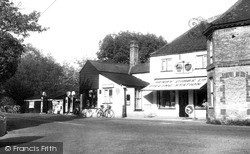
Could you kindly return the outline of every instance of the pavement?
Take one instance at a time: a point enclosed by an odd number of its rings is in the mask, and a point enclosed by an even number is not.
[[[145,120],[149,120],[164,121],[171,121],[186,122],[195,122],[202,123],[206,123],[206,119],[201,119],[187,118],[183,117],[177,118],[179,117],[174,118],[162,117],[127,117],[122,119],[130,119]]]

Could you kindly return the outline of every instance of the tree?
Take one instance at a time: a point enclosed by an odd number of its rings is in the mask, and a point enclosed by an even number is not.
[[[17,69],[19,59],[24,49],[20,42],[9,34],[7,33],[1,35],[1,32],[0,34],[0,85],[8,79],[13,76]]]
[[[27,15],[28,14],[23,14],[20,12],[18,7],[14,6],[14,3],[9,1],[10,0],[1,0],[0,3],[0,90],[3,83],[12,76],[13,76],[15,72],[17,69],[18,63],[21,55],[24,51],[25,45],[21,43],[25,37],[29,36],[29,32],[41,32],[45,30],[47,29],[42,27],[38,24],[38,20],[41,14],[35,11]]]
[[[52,56],[45,56],[37,49],[31,46],[29,46],[25,49],[28,50],[23,54],[19,65],[15,75],[10,79],[6,82],[5,87],[6,93],[16,100],[16,101],[20,101],[28,97],[36,95],[40,95],[44,90],[45,92],[51,95],[55,95],[61,88],[62,79],[63,73],[63,68],[57,63],[55,61]]]
[[[6,94],[11,97],[20,105],[22,105],[24,99],[33,96],[40,96],[44,90],[48,96],[55,96],[59,95],[64,94],[68,91],[75,91],[77,92],[79,88],[78,83],[79,77],[78,72],[75,68],[70,66],[66,63],[62,66],[58,63],[56,63],[53,57],[49,55],[45,56],[37,49],[28,44],[25,52],[22,56],[17,70],[14,76],[5,83]]]
[[[15,34],[23,38],[29,36],[29,32],[41,32],[45,30],[46,30],[46,28],[42,28],[42,26],[38,24],[38,20],[40,16],[40,13],[33,11],[32,13],[28,14],[23,14],[20,12],[18,7],[13,4],[15,3],[8,1],[10,0],[1,0],[0,3],[0,29],[2,33],[10,33]]]
[[[99,44],[99,52],[97,52],[97,56],[100,61],[105,62],[111,62],[128,64],[129,62],[129,50],[130,42],[135,39],[138,43],[139,47],[139,54],[140,62],[143,63],[147,62],[149,58],[151,53],[155,51],[167,43],[161,36],[159,37],[153,34],[147,34],[145,35],[141,33],[132,33],[128,31],[124,32],[121,32],[117,34],[108,34]]]

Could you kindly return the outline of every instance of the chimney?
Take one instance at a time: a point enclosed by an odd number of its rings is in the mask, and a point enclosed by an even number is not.
[[[130,68],[138,64],[139,62],[139,52],[138,54],[139,47],[137,41],[133,40],[132,42],[131,40],[130,47]]]

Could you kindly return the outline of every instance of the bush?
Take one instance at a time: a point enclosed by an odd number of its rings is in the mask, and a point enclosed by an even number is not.
[[[229,125],[244,126],[250,126],[250,119],[232,119],[224,120],[212,119],[214,120],[209,120],[206,122],[210,124],[221,125]]]
[[[0,101],[0,106],[11,105],[15,105],[16,103],[17,102],[13,99],[9,97],[5,96],[1,98]]]

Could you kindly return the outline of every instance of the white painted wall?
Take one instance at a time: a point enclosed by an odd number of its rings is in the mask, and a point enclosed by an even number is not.
[[[119,85],[105,77],[101,75],[99,75],[99,88],[97,94],[98,92],[98,98],[97,107],[99,108],[105,102],[104,99],[104,90],[107,89],[112,89],[113,93],[112,102],[112,104],[108,104],[111,105],[112,109],[115,113],[115,117],[119,118],[122,117],[122,107],[124,104],[124,90],[122,85]],[[110,88],[106,88],[106,87],[110,85]],[[105,104],[104,104],[105,108],[107,105]],[[101,89],[101,94],[100,92]]]
[[[186,77],[190,77],[203,76],[207,76],[207,74],[206,69],[196,69],[199,62],[199,59],[196,57],[199,55],[203,55],[207,54],[207,51],[199,51],[201,52],[196,52],[183,54],[169,55],[164,56],[152,57],[150,59],[150,74],[151,74],[153,78],[169,78]],[[177,73],[175,70],[175,65],[179,62],[180,62],[183,61],[191,63],[193,67],[193,71],[189,73]],[[165,58],[170,58],[172,59],[171,64],[173,67],[173,72],[162,72],[161,69],[161,65],[162,59],[167,59]]]

